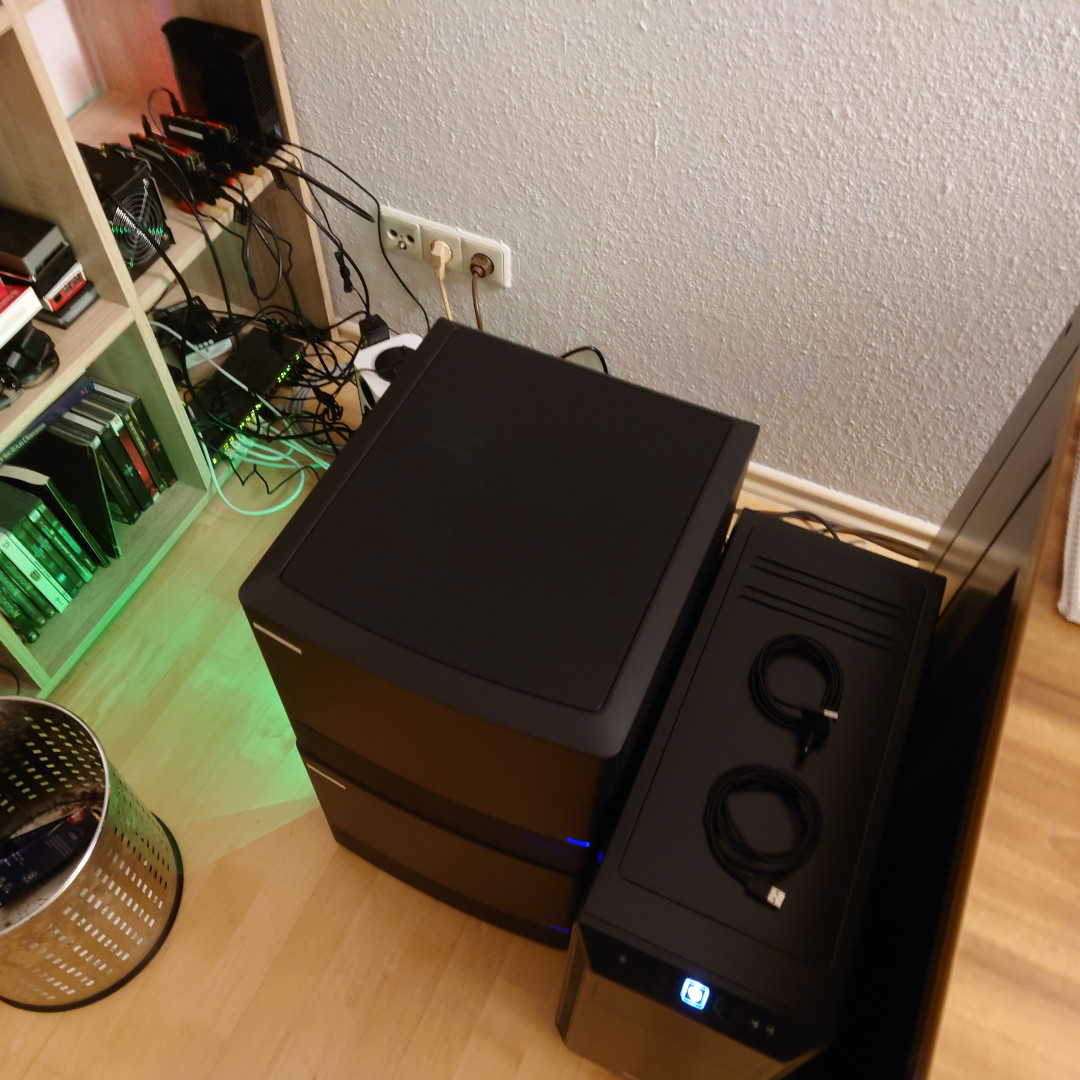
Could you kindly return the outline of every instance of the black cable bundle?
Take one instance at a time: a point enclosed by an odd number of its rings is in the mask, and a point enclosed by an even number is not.
[[[770,720],[800,734],[800,764],[812,750],[819,750],[824,746],[832,727],[839,719],[838,711],[843,691],[843,676],[841,668],[831,652],[814,639],[801,635],[792,634],[779,637],[768,642],[757,655],[750,672],[750,689],[755,705]],[[797,656],[813,665],[822,674],[825,684],[821,699],[816,706],[788,701],[774,694],[769,683],[770,665],[781,656]]]
[[[816,848],[821,834],[822,816],[820,805],[811,790],[797,777],[782,770],[760,765],[750,765],[731,769],[720,775],[711,785],[704,813],[704,825],[710,850],[720,866],[743,884],[748,894],[762,902],[780,909],[787,894],[774,883],[808,861]],[[790,848],[778,851],[763,851],[753,846],[746,838],[731,812],[729,801],[732,795],[744,792],[763,792],[775,794],[783,800],[800,828]]]

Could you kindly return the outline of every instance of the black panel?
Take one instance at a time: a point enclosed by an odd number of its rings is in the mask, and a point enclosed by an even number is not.
[[[185,111],[195,116],[233,123],[242,137],[258,141],[271,134],[280,135],[280,118],[264,44],[256,35],[188,17],[173,18],[163,26]]]
[[[853,559],[837,542],[813,536],[793,545],[792,528],[769,521],[754,526],[730,571],[735,577],[718,614],[622,863],[624,877],[817,967],[831,964],[879,775],[879,768],[896,717],[881,705],[896,700],[928,589],[923,579],[881,573],[879,559]],[[721,869],[709,850],[701,820],[710,785],[721,772],[749,763],[796,771],[818,796],[826,824],[814,858],[783,882],[789,898],[782,914],[747,898],[742,885]],[[832,652],[845,676],[839,722],[824,748],[797,767],[797,736],[763,717],[751,698],[748,676],[758,653],[766,643],[787,634],[805,634]],[[759,849],[780,850],[792,843],[790,820],[778,798],[762,793],[737,796],[740,820]],[[817,702],[825,688],[821,674],[806,661],[794,657],[780,659],[769,669],[770,686],[779,697],[796,702]]]
[[[520,348],[508,359],[505,343],[482,335],[457,333],[411,392],[405,404],[286,566],[281,579],[318,603],[379,635],[471,675],[545,699],[592,711],[601,709],[732,425],[727,418]],[[341,560],[365,572],[341,574]]]
[[[1026,497],[1048,465],[1060,435],[1063,420],[1074,399],[1078,376],[1077,351],[1080,345],[1080,307],[1076,310],[953,506],[920,565],[946,576],[945,602],[946,607],[1005,528],[1016,509]],[[1024,546],[1010,552],[1014,563],[1025,560],[1030,550]]]
[[[337,840],[377,866],[436,897],[497,924],[565,949],[580,890],[579,878],[502,852],[412,813],[351,782],[326,763],[305,755],[304,759],[322,807]]]

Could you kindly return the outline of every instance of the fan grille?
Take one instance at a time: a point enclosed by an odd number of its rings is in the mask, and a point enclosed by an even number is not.
[[[162,209],[145,179],[138,189],[124,196],[117,204],[110,223],[111,230],[118,244],[123,258],[130,269],[142,269],[155,259],[167,240],[167,227]]]

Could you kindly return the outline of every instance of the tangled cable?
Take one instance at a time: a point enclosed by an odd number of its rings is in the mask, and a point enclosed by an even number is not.
[[[770,720],[798,733],[800,737],[800,764],[812,750],[819,750],[824,746],[833,725],[839,721],[839,707],[843,691],[843,676],[841,668],[831,652],[813,638],[793,634],[779,637],[768,642],[758,654],[751,668],[749,683],[752,697],[756,706]],[[820,700],[816,706],[804,703],[795,703],[779,697],[773,692],[769,680],[771,663],[783,656],[798,656],[812,665],[822,674],[825,684]]]
[[[818,844],[822,826],[822,811],[816,797],[802,780],[782,770],[760,765],[735,767],[720,775],[710,787],[704,814],[704,825],[710,850],[721,867],[743,884],[748,894],[762,902],[780,909],[787,894],[774,883],[808,861]],[[766,851],[755,847],[746,837],[732,814],[729,802],[732,795],[743,792],[764,792],[777,795],[785,803],[798,827],[796,836],[789,848],[778,851]]]

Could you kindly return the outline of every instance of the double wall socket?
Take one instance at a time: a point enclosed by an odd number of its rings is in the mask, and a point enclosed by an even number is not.
[[[471,260],[475,254],[485,254],[491,259],[494,269],[483,281],[507,289],[511,283],[511,252],[506,244],[394,209],[384,207],[381,212],[381,245],[390,253],[420,261],[428,261],[431,243],[441,239],[451,247],[452,259],[447,265],[448,270],[468,274]]]

